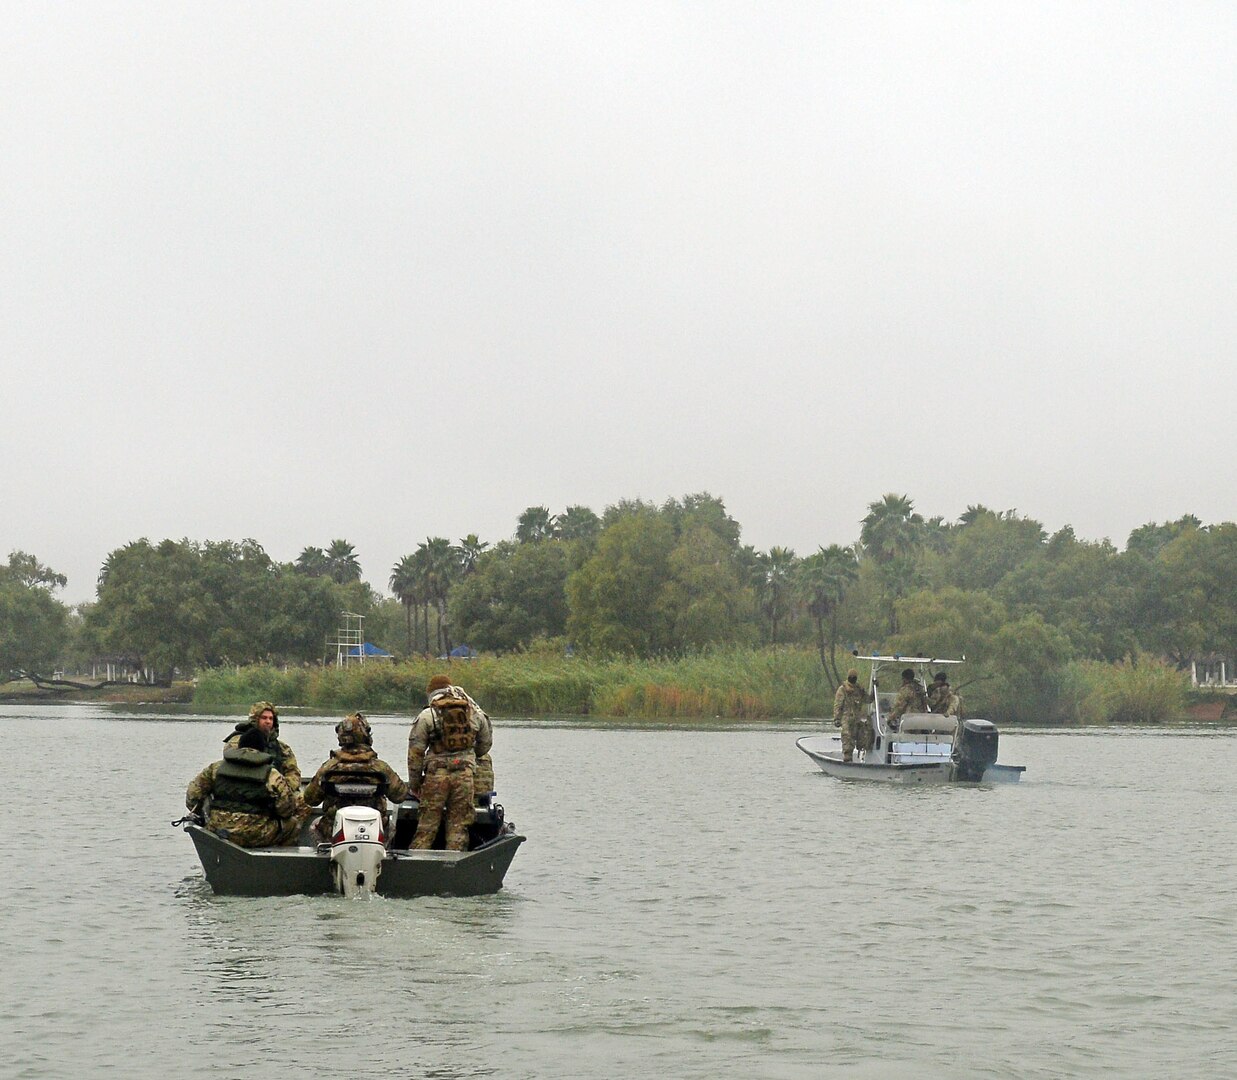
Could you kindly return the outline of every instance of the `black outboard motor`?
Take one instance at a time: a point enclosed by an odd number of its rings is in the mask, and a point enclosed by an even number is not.
[[[998,759],[998,731],[994,724],[984,719],[968,719],[960,722],[951,755],[953,780],[977,782],[982,779],[985,770]]]

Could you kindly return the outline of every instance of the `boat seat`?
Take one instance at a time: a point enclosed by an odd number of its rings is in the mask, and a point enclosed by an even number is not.
[[[956,718],[934,713],[908,713],[901,716],[898,731],[891,733],[891,739],[896,741],[907,736],[931,734],[954,735],[956,730],[957,722]],[[913,741],[908,738],[903,741]]]

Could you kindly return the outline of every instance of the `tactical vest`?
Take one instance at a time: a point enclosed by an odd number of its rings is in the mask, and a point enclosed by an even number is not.
[[[216,810],[275,816],[275,798],[267,788],[266,781],[272,769],[272,758],[270,754],[258,755],[256,760],[240,756],[242,752],[230,747],[224,751],[224,758],[216,772],[213,787],[211,809]]]
[[[341,767],[328,773],[321,779],[325,798],[339,805],[371,806],[376,809],[383,809],[387,792],[387,778],[382,772],[361,767]]]
[[[431,706],[433,713],[429,744],[432,752],[438,754],[454,754],[461,753],[474,749],[477,735],[471,723],[469,702],[457,699],[441,699]]]

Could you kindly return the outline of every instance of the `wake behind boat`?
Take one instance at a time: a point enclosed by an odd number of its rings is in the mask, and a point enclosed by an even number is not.
[[[999,734],[995,725],[985,719],[961,719],[935,712],[908,712],[894,721],[889,718],[895,695],[878,690],[879,673],[893,666],[912,669],[922,685],[930,668],[960,664],[961,660],[946,660],[935,658],[854,654],[871,664],[869,688],[871,698],[866,718],[872,729],[872,744],[867,750],[856,750],[853,760],[844,760],[840,737],[826,734],[801,737],[795,744],[828,775],[840,778],[911,784],[962,782],[1018,782],[1026,767],[997,764]]]

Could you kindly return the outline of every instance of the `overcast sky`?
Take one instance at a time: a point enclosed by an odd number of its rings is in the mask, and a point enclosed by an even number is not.
[[[0,554],[24,548],[69,577],[65,600],[88,600],[105,554],[135,538],[256,539],[279,561],[342,536],[355,544],[367,579],[384,589],[391,565],[428,536],[508,538],[523,508],[720,495],[750,544],[812,550],[856,539],[866,506],[886,492],[909,493],[922,513],[953,519],[976,502],[1123,545],[1132,527],[1193,512],[1209,523],[1237,517],[1233,462],[1237,422],[1237,7],[1229,3],[745,3],[223,4],[3,4],[5,46],[0,71],[0,387]]]

